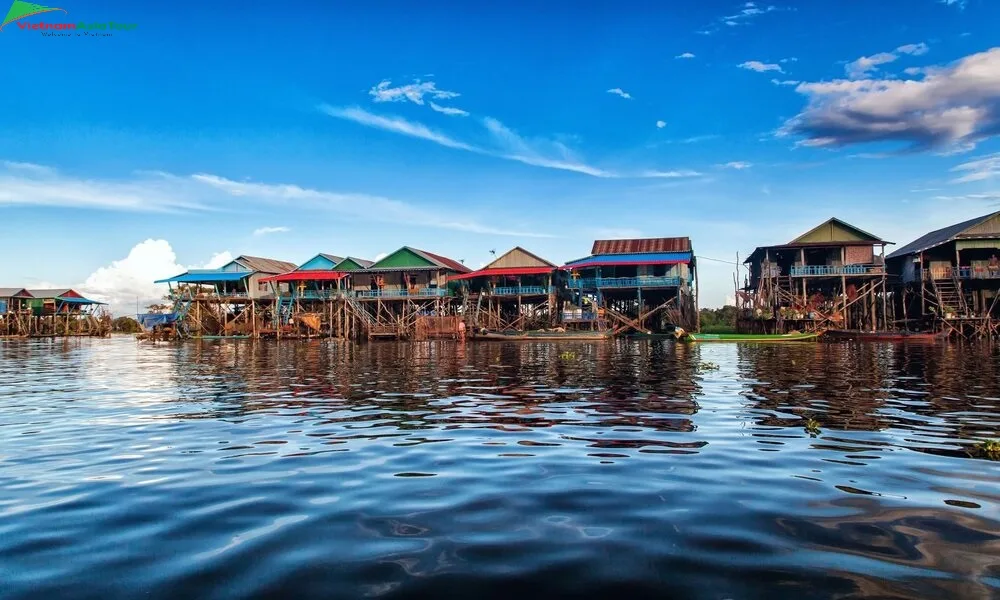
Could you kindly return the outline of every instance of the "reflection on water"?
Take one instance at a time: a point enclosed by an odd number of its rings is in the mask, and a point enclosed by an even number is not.
[[[1000,359],[988,349],[953,345],[676,345],[670,342],[345,344],[337,342],[214,342],[151,346],[120,339],[19,342],[0,344],[0,598],[442,597],[556,596],[746,598],[937,597],[990,598],[1000,594],[1000,463],[969,458],[967,450],[977,440],[1000,437]],[[806,431],[807,418],[819,424],[819,433]]]

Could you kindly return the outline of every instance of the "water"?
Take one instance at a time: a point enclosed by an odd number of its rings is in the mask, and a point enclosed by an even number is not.
[[[1000,358],[989,350],[951,345],[676,345],[670,342],[421,344],[312,342],[214,342],[151,346],[120,339],[0,343],[0,598],[148,598],[553,597],[830,598],[987,598],[1000,596],[1000,463],[968,457],[975,440],[1000,437]],[[809,417],[822,429],[814,438],[804,427]]]

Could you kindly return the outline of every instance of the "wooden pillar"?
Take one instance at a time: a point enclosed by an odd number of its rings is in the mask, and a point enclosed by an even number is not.
[[[921,294],[921,319],[926,315],[925,281],[924,278],[924,255],[922,251],[919,256],[919,282]]]

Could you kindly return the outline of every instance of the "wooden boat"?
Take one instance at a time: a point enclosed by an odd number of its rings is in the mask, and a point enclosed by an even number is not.
[[[888,331],[878,332],[872,332],[856,330],[829,330],[825,333],[829,338],[843,340],[874,341],[899,342],[902,341],[911,342],[934,342],[946,339],[948,335],[948,331],[931,332]]]
[[[470,337],[475,340],[533,341],[597,341],[611,339],[611,335],[607,332],[592,332],[588,331],[574,332],[560,332],[531,331],[527,332],[494,332],[476,333]]]
[[[713,334],[691,333],[678,329],[677,340],[687,342],[744,342],[748,343],[812,341],[817,339],[825,332],[821,331],[800,333],[776,334]]]

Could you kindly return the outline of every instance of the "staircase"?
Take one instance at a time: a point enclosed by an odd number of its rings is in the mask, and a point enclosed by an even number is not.
[[[193,295],[189,290],[185,289],[175,296],[172,311],[177,315],[176,324],[178,332],[186,336],[190,335],[190,325],[188,321],[188,315],[193,302]]]
[[[363,323],[366,333],[369,337],[378,332],[379,328],[378,324],[368,311],[352,296],[348,296],[346,300],[353,314]]]
[[[944,279],[936,279],[932,280],[935,295],[941,316],[948,313],[952,313],[958,315],[964,315],[968,313],[967,305],[962,291],[960,282],[953,278],[948,278]]]

